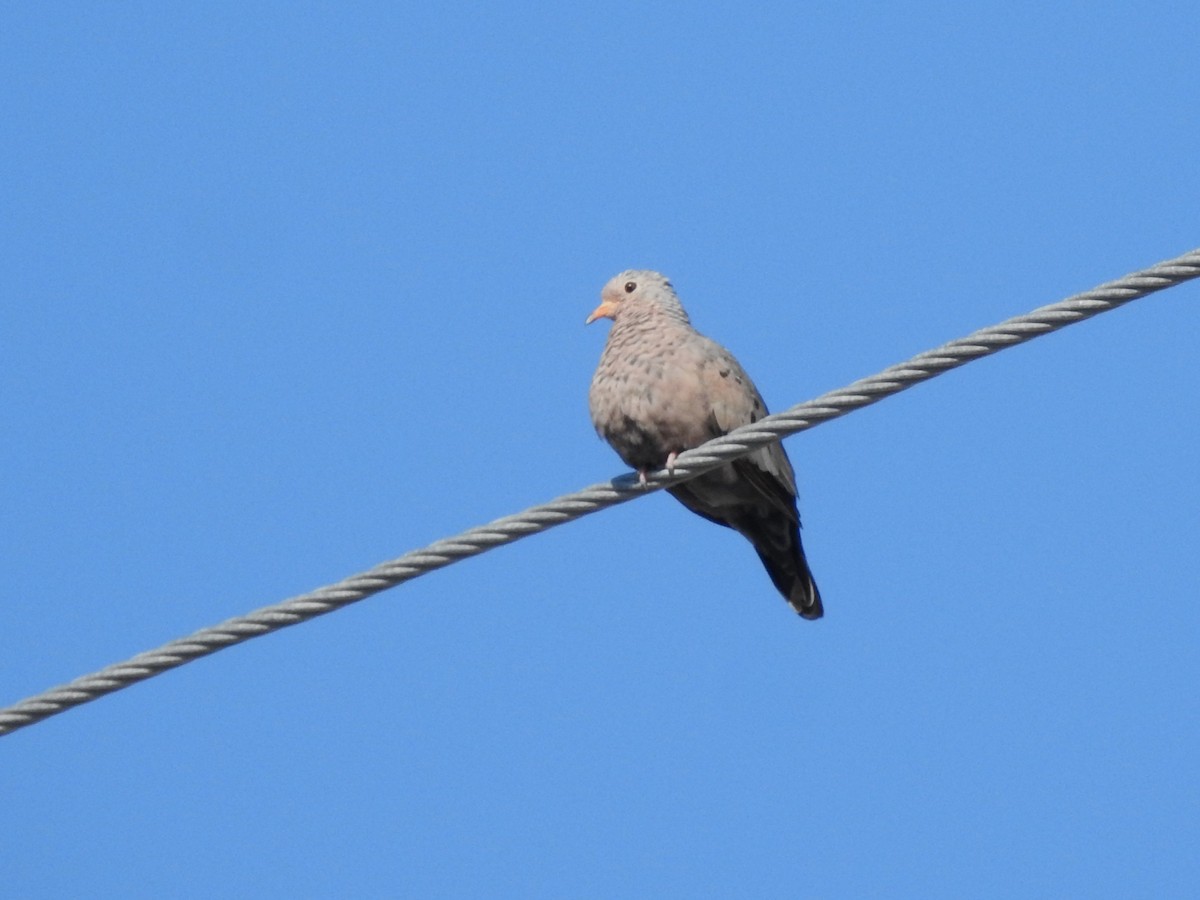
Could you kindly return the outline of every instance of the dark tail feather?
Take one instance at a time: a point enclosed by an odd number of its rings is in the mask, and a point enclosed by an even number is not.
[[[807,619],[814,620],[823,617],[823,606],[819,591],[808,565],[797,528],[793,524],[790,545],[784,549],[771,541],[750,539],[773,583],[798,614]]]

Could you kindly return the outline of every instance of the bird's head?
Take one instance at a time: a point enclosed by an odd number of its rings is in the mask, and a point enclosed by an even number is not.
[[[659,312],[686,323],[688,319],[669,280],[662,273],[646,270],[627,270],[612,278],[601,291],[601,304],[587,318],[584,324],[590,324],[600,318],[608,318],[615,321],[626,310],[641,310],[647,313]]]

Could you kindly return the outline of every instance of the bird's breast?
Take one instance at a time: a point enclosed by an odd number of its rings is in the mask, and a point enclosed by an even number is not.
[[[618,453],[626,463],[637,468],[661,466],[669,454],[696,447],[712,436],[709,425],[711,406],[697,388],[698,380],[688,361],[669,347],[622,346],[623,342],[609,340],[592,382],[589,398],[593,422],[598,432]]]

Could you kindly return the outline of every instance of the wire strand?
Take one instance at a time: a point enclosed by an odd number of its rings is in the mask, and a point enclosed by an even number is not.
[[[635,476],[627,474],[438,541],[339,582],[220,623],[0,709],[0,735],[4,735],[235,644],[315,618],[448,565],[694,477],[770,443],[874,403],[959,366],[1122,305],[1130,301],[1200,276],[1199,249],[926,351],[878,373],[738,429],[678,456],[673,476],[662,470],[650,476],[646,487],[639,486]]]

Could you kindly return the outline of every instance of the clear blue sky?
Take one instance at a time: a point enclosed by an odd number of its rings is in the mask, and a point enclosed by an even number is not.
[[[589,424],[585,395],[608,325],[582,326],[605,280],[628,266],[670,274],[697,327],[735,351],[777,410],[940,343],[1200,245],[1200,30],[1191,4],[619,4],[234,3],[11,4],[0,16],[0,534],[0,705],[9,703],[204,626],[349,575],[429,541],[623,472]],[[1196,896],[1200,800],[1199,285],[1191,283],[977,364],[786,442],[799,474],[806,545],[827,605],[823,622],[801,622],[774,591],[747,544],[658,494],[450,568],[341,612],[222,653],[0,740],[2,880],[8,896]]]

